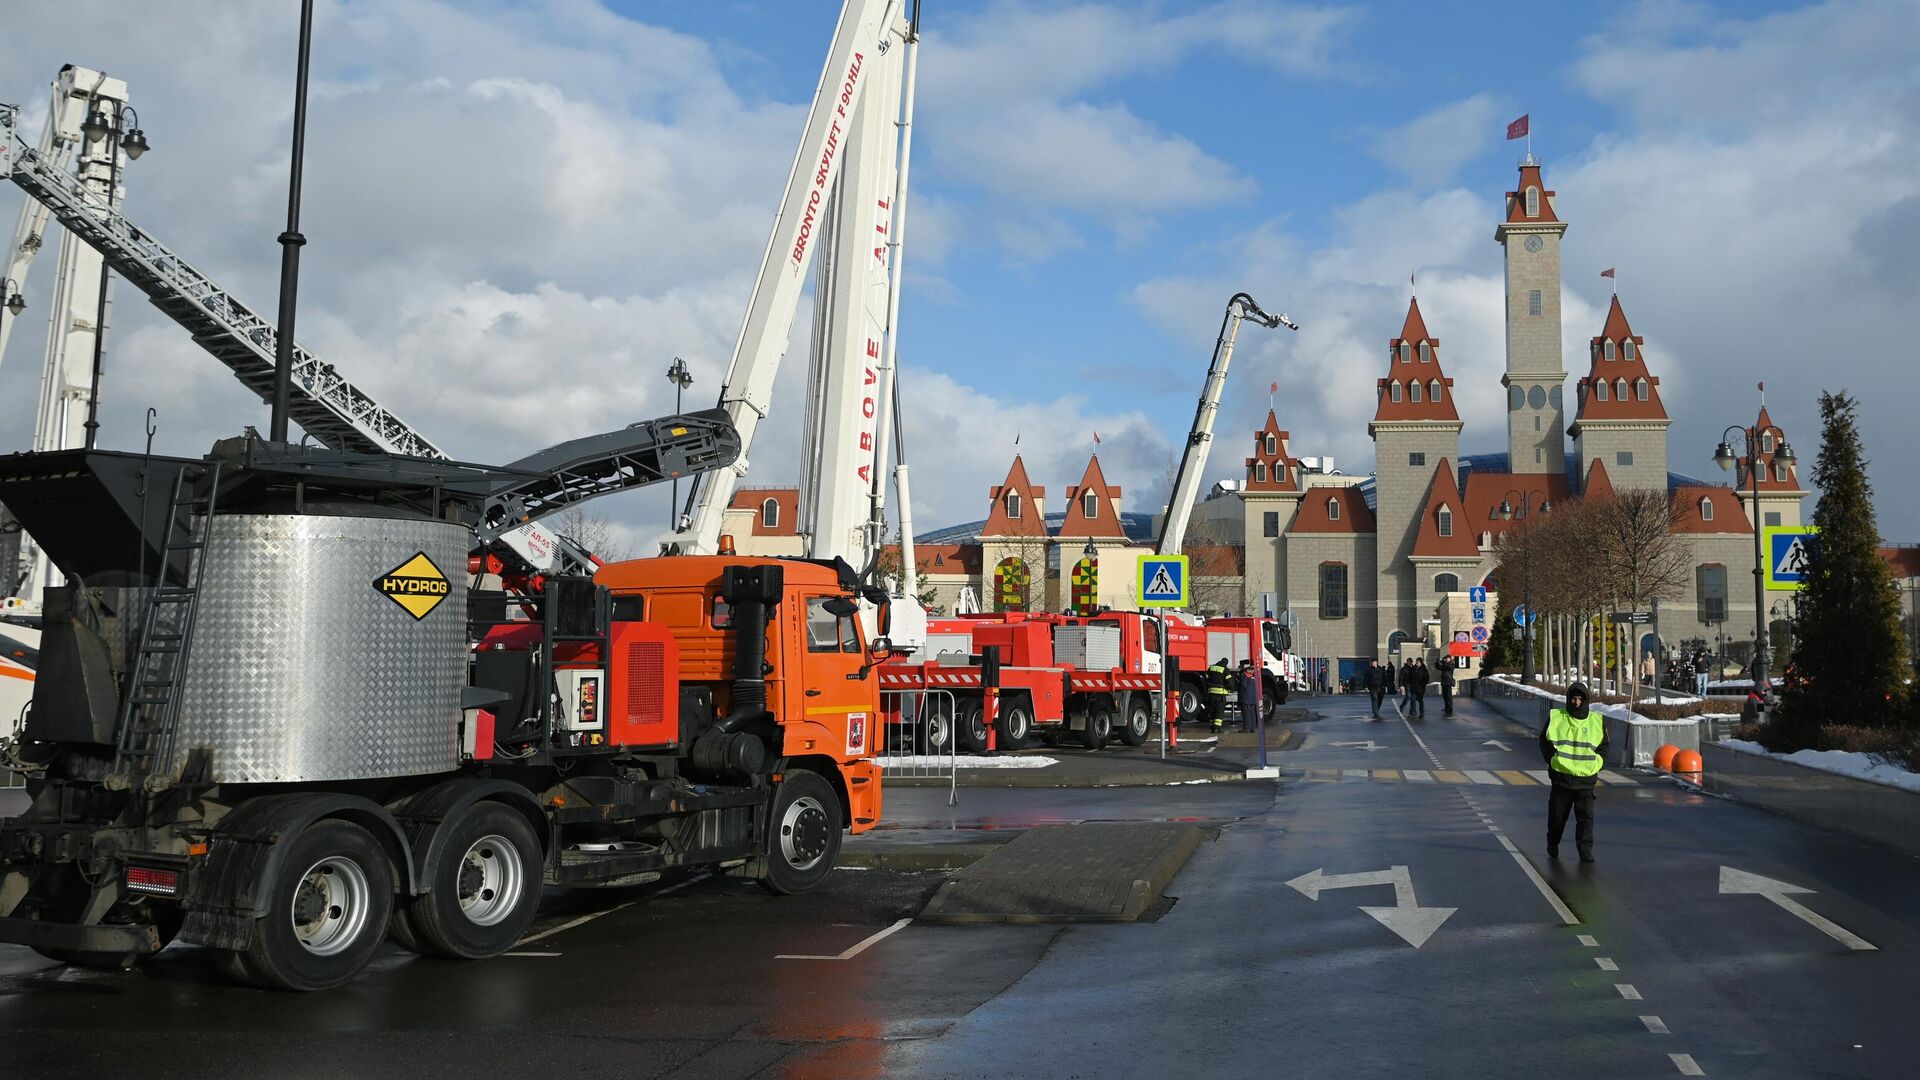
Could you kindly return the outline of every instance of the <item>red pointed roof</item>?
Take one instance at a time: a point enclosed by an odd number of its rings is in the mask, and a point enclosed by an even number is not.
[[[982,532],[982,536],[1006,536],[1043,537],[1047,535],[1041,500],[1045,489],[1032,485],[1020,456],[1016,455],[1004,484],[991,489],[992,507]],[[1009,514],[1008,500],[1005,496],[1010,493],[1017,493],[1020,515],[1017,519]]]
[[[1519,180],[1516,190],[1507,193],[1507,222],[1517,224],[1542,223],[1558,223],[1553,204],[1555,192],[1545,189],[1540,166],[1537,162],[1522,163],[1519,169]],[[1529,188],[1539,190],[1538,215],[1528,216],[1525,196]]]
[[[1525,522],[1530,514],[1538,513],[1542,507],[1563,502],[1569,495],[1569,484],[1565,474],[1516,474],[1473,470],[1467,476],[1463,500],[1475,540],[1483,533],[1500,534]],[[1508,504],[1512,515],[1506,518],[1499,517],[1498,510],[1503,502]]]
[[[1643,338],[1634,335],[1616,294],[1613,298],[1601,335],[1590,340],[1590,373],[1579,379],[1576,389],[1579,403],[1574,428],[1587,421],[1655,421],[1669,419],[1658,391],[1660,379],[1650,374],[1645,362]]]
[[[751,536],[797,536],[799,520],[799,493],[797,487],[745,487],[736,489],[729,502],[729,508],[753,511]],[[770,500],[773,504],[770,525],[767,504]]]
[[[1412,553],[1416,557],[1477,557],[1479,530],[1473,529],[1450,461],[1443,457],[1436,468],[1426,496]],[[1447,526],[1447,535],[1441,535],[1442,522]]]
[[[1446,377],[1440,365],[1438,340],[1429,334],[1415,298],[1410,305],[1400,336],[1390,340],[1390,365],[1387,377],[1377,380],[1378,403],[1374,421],[1439,421],[1460,422],[1453,400],[1453,380]],[[1437,401],[1434,396],[1436,385],[1441,392]]]
[[[1586,498],[1602,498],[1613,497],[1615,490],[1603,462],[1596,458],[1591,464],[1581,489],[1581,497]]]
[[[1058,535],[1077,537],[1125,538],[1126,534],[1119,520],[1118,511],[1121,488],[1107,483],[1096,455],[1091,457],[1080,483],[1069,487],[1066,492],[1067,514]],[[1095,512],[1089,516],[1085,511],[1084,492],[1095,492]]]
[[[1673,492],[1676,514],[1672,528],[1674,532],[1688,534],[1751,534],[1752,526],[1736,493],[1726,486],[1678,486]]]
[[[1750,435],[1757,441],[1761,466],[1757,487],[1762,492],[1800,490],[1797,478],[1797,464],[1785,465],[1785,477],[1781,478],[1776,460],[1779,447],[1787,441],[1784,432],[1772,420],[1763,404]],[[1746,471],[1749,459],[1743,454],[1738,460],[1737,481],[1735,486],[1741,493],[1747,489]],[[1737,445],[1735,450],[1746,449]]]
[[[957,543],[953,544],[915,544],[915,557],[919,574],[927,574],[979,576],[982,569],[982,546],[977,543]],[[885,547],[897,561],[900,556],[900,545],[890,544]]]
[[[1275,413],[1270,408],[1264,426],[1254,433],[1254,456],[1246,458],[1243,490],[1250,492],[1292,492],[1300,490],[1297,460],[1290,456],[1290,433],[1279,428]],[[1272,451],[1267,450],[1271,439]]]
[[[1315,488],[1308,491],[1292,523],[1286,530],[1289,535],[1302,533],[1319,534],[1373,534],[1377,529],[1374,512],[1367,506],[1363,495],[1357,486]]]

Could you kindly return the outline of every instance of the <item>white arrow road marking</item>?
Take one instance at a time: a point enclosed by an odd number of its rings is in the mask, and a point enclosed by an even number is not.
[[[1858,951],[1876,950],[1877,947],[1801,904],[1789,898],[1789,894],[1814,894],[1813,890],[1742,871],[1724,865],[1720,869],[1719,894],[1759,894],[1851,949]]]
[[[1502,751],[1511,752],[1512,748],[1498,740],[1490,739],[1485,741],[1482,745],[1487,745],[1496,747]]]
[[[1417,949],[1458,909],[1449,907],[1420,907],[1417,902],[1409,869],[1403,865],[1395,865],[1386,870],[1338,875],[1327,875],[1317,868],[1286,883],[1316,902],[1323,890],[1392,884],[1395,894],[1395,907],[1361,906],[1360,909]]]
[[[775,959],[796,960],[850,960],[873,945],[897,932],[912,922],[912,918],[901,918],[891,926],[880,931],[857,943],[848,949],[837,955],[817,955],[785,954],[777,955]]]
[[[1359,748],[1370,752],[1388,748],[1377,744],[1371,739],[1361,742],[1348,741],[1342,742],[1334,742],[1330,744],[1335,747],[1350,748]]]

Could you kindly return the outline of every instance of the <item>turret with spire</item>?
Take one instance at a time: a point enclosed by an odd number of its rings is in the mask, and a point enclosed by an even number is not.
[[[1453,383],[1443,371],[1439,350],[1440,340],[1431,334],[1416,298],[1411,300],[1400,334],[1390,340],[1387,373],[1376,382],[1378,400],[1369,431],[1375,442],[1376,556],[1380,587],[1376,646],[1379,655],[1387,655],[1387,640],[1397,631],[1416,638],[1422,632],[1421,609],[1425,597],[1412,556],[1421,516],[1441,461],[1458,461],[1461,422],[1453,397]]]
[[[1660,378],[1651,374],[1645,358],[1645,339],[1634,334],[1616,293],[1600,334],[1590,340],[1590,371],[1576,383],[1577,413],[1568,433],[1573,437],[1580,476],[1588,475],[1594,462],[1603,463],[1614,487],[1664,490],[1668,483],[1667,429],[1671,425],[1659,393]]]
[[[1554,192],[1544,188],[1541,164],[1529,153],[1520,165],[1517,188],[1507,193],[1505,219],[1496,227],[1496,239],[1506,250],[1506,369],[1502,381],[1507,393],[1509,467],[1512,473],[1562,475],[1565,463],[1562,341],[1560,244],[1567,225],[1558,218]]]

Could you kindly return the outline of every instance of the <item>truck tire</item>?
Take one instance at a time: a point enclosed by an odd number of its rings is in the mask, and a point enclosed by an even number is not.
[[[1033,736],[1033,713],[1024,700],[1003,698],[1000,704],[997,722],[998,734],[998,748],[1004,750],[1018,750],[1028,747]]]
[[[1119,736],[1124,743],[1130,746],[1140,746],[1145,744],[1150,736],[1152,725],[1152,712],[1146,701],[1137,696],[1131,703],[1126,711],[1126,723],[1119,729]]]
[[[1104,749],[1112,732],[1114,712],[1111,703],[1096,700],[1088,705],[1085,726],[1080,734],[1083,746],[1092,752]]]
[[[984,752],[987,744],[987,728],[984,717],[983,703],[977,699],[960,702],[959,709],[959,720],[956,732],[959,750],[975,753]]]
[[[786,773],[775,794],[765,852],[766,874],[761,880],[762,887],[775,894],[789,895],[807,892],[821,883],[831,871],[839,850],[845,826],[838,796],[828,782],[816,773],[797,769]]]
[[[1180,682],[1178,695],[1179,703],[1179,718],[1181,722],[1190,723],[1204,720],[1204,695],[1201,687],[1194,681],[1184,679]]]
[[[956,734],[955,718],[948,703],[944,701],[928,703],[925,712],[925,716],[920,725],[921,740],[917,752],[944,755],[951,752]]]
[[[1289,687],[1284,679],[1276,679],[1269,676],[1264,678],[1264,685],[1265,693],[1263,699],[1267,713],[1266,719],[1270,722],[1272,717],[1272,709],[1285,704],[1289,694]]]
[[[251,945],[233,958],[246,981],[273,988],[308,991],[338,986],[357,976],[367,966],[387,931],[393,898],[393,871],[385,852],[365,828],[343,820],[323,819],[290,840],[272,879],[261,884],[269,912],[257,920]]]
[[[451,959],[478,959],[502,953],[518,941],[537,913],[543,880],[543,860],[540,842],[523,815],[497,802],[477,802],[452,822],[440,826],[449,830],[426,893],[406,900],[405,919],[395,918],[417,942],[416,952]]]

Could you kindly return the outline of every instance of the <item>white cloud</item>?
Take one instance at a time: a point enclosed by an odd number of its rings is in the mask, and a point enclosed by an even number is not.
[[[1379,133],[1371,141],[1368,152],[1388,167],[1417,182],[1430,185],[1449,181],[1461,166],[1484,151],[1494,140],[1502,104],[1484,92],[1433,110],[1402,125]]]

